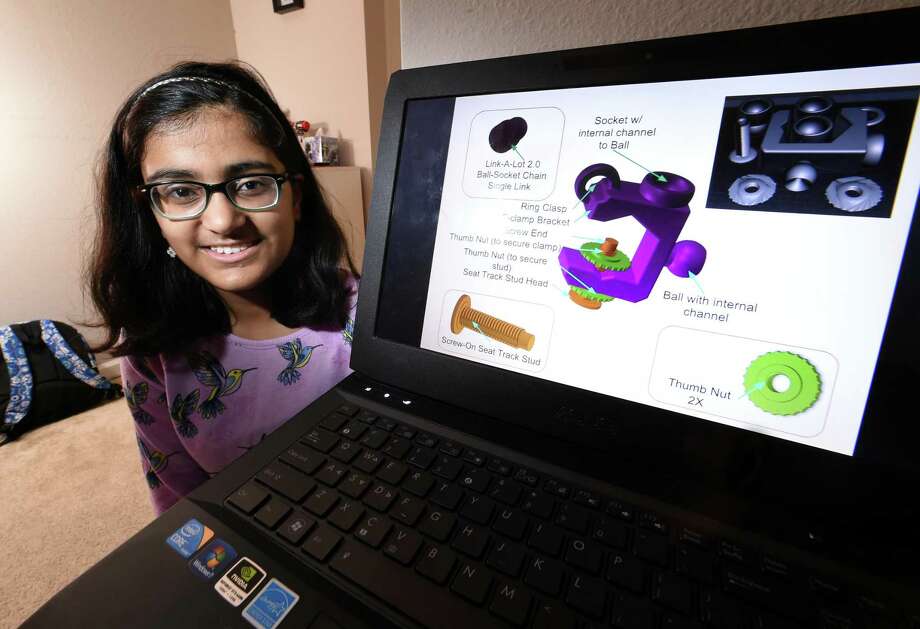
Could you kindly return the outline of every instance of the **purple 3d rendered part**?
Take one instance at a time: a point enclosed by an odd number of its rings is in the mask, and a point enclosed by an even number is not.
[[[648,174],[639,184],[621,181],[615,168],[607,164],[594,164],[584,169],[575,180],[575,192],[583,201],[588,218],[604,222],[633,216],[646,230],[633,257],[630,268],[624,271],[600,270],[586,259],[579,250],[564,247],[558,256],[565,280],[571,287],[588,288],[598,293],[633,302],[644,300],[649,296],[664,266],[677,276],[688,277],[690,272],[696,274],[701,271],[706,257],[705,247],[694,241],[676,241],[690,213],[688,204],[696,189],[689,180],[672,173],[661,172]],[[589,191],[588,182],[596,177],[604,177]]]

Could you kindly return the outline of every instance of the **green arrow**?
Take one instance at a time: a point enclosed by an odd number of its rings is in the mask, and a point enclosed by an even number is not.
[[[526,159],[518,152],[516,143],[515,144],[511,146],[512,150],[517,154],[519,158],[523,161]]]
[[[705,294],[701,285],[698,279],[697,280],[697,275],[692,272],[693,271],[688,271],[689,276],[690,280],[691,278],[697,286],[701,292],[701,293],[705,295]]]
[[[481,334],[485,335],[485,334],[481,329],[478,323],[474,321],[471,322],[471,323],[474,329]]]
[[[583,203],[584,199],[591,193],[593,192],[597,184],[595,183],[587,187],[585,194],[580,197],[577,203],[573,206],[572,210],[574,210],[579,204]],[[574,219],[573,223],[576,222],[585,216],[586,216],[589,210],[585,210],[585,212],[575,219]]]
[[[757,382],[747,391],[742,395],[740,399],[747,397],[749,397],[752,392],[762,390],[767,385],[763,382]]]
[[[619,151],[615,149],[610,149],[614,152],[651,174],[660,182],[664,183],[668,181],[664,176],[654,172],[648,169],[644,166],[633,160],[624,154]]]
[[[580,251],[585,252],[596,254],[598,254],[602,253],[602,249],[595,247],[596,248],[587,249],[581,246]]]

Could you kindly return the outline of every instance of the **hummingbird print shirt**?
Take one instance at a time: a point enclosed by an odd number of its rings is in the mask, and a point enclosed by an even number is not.
[[[231,334],[200,340],[184,355],[160,355],[145,358],[127,357],[121,360],[122,382],[134,421],[143,469],[156,513],[161,514],[181,497],[218,472],[348,375],[353,321],[350,317],[344,330],[319,330],[303,328],[287,336],[268,340],[248,340]]]

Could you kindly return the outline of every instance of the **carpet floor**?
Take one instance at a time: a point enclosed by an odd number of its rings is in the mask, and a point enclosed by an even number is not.
[[[0,449],[0,606],[0,628],[17,627],[49,598],[155,518],[141,468],[133,424],[125,400],[121,399],[33,431]]]

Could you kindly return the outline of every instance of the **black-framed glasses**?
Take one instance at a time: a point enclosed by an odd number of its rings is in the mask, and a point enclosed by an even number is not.
[[[137,190],[148,197],[155,212],[166,219],[174,221],[194,219],[204,213],[214,192],[223,192],[232,204],[239,209],[251,212],[266,211],[276,206],[280,198],[281,185],[286,181],[295,178],[296,174],[286,172],[281,174],[249,174],[213,184],[190,181],[155,182],[138,186]]]

